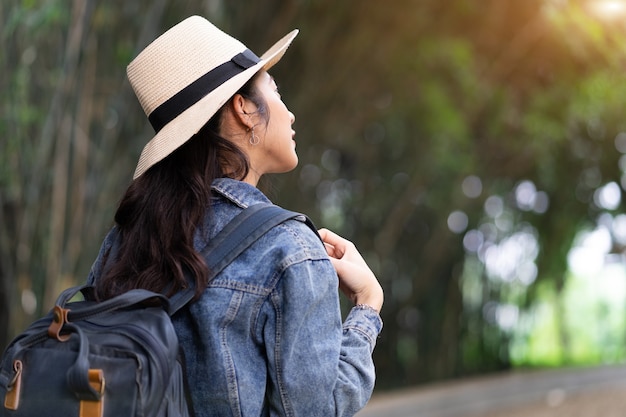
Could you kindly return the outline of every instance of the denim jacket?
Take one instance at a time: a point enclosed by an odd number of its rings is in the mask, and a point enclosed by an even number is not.
[[[196,416],[294,416],[309,417],[352,416],[366,404],[373,391],[375,376],[372,354],[377,337],[382,328],[382,321],[375,311],[366,307],[354,307],[342,323],[339,300],[337,275],[318,237],[303,222],[290,220],[270,230],[212,280],[200,298],[175,315],[173,320],[185,357],[187,377]],[[197,250],[202,250],[210,239],[239,212],[250,205],[270,202],[263,193],[251,185],[230,179],[218,179],[213,183],[214,198],[203,227],[198,230],[194,243]],[[102,255],[112,243],[105,240],[101,252],[92,269],[89,279],[92,283],[100,275]]]

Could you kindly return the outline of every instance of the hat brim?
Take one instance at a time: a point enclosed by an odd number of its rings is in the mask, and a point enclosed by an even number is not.
[[[293,40],[298,35],[298,30],[293,30],[277,42],[262,55],[259,62],[242,72],[234,76],[219,86],[168,123],[146,144],[141,154],[132,179],[136,179],[144,173],[152,166],[169,155],[186,142],[202,128],[208,121],[239,89],[259,71],[269,69],[280,60]]]

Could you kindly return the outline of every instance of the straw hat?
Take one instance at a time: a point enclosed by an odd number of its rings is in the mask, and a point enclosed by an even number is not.
[[[145,48],[127,67],[128,79],[143,109],[156,132],[141,153],[133,178],[137,178],[153,165],[160,161],[186,142],[250,79],[260,70],[269,68],[279,61],[298,32],[294,30],[281,39],[259,58],[242,43],[219,29],[201,16],[192,16],[171,28]]]

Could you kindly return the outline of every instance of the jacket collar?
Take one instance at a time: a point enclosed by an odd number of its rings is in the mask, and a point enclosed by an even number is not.
[[[211,187],[214,193],[228,200],[242,208],[246,208],[252,205],[262,203],[271,203],[271,201],[257,188],[245,182],[236,180],[229,178],[219,178],[214,180]]]

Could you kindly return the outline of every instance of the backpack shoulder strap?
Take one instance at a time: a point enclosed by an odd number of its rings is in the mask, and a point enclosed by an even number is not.
[[[236,216],[216,235],[201,253],[207,261],[209,271],[208,282],[212,279],[258,239],[274,227],[290,219],[297,219],[305,223],[317,234],[315,227],[308,217],[300,213],[287,210],[272,204],[256,204],[245,209]],[[170,304],[169,313],[172,315],[192,300],[195,293],[194,280],[189,280],[190,286],[170,297]]]

